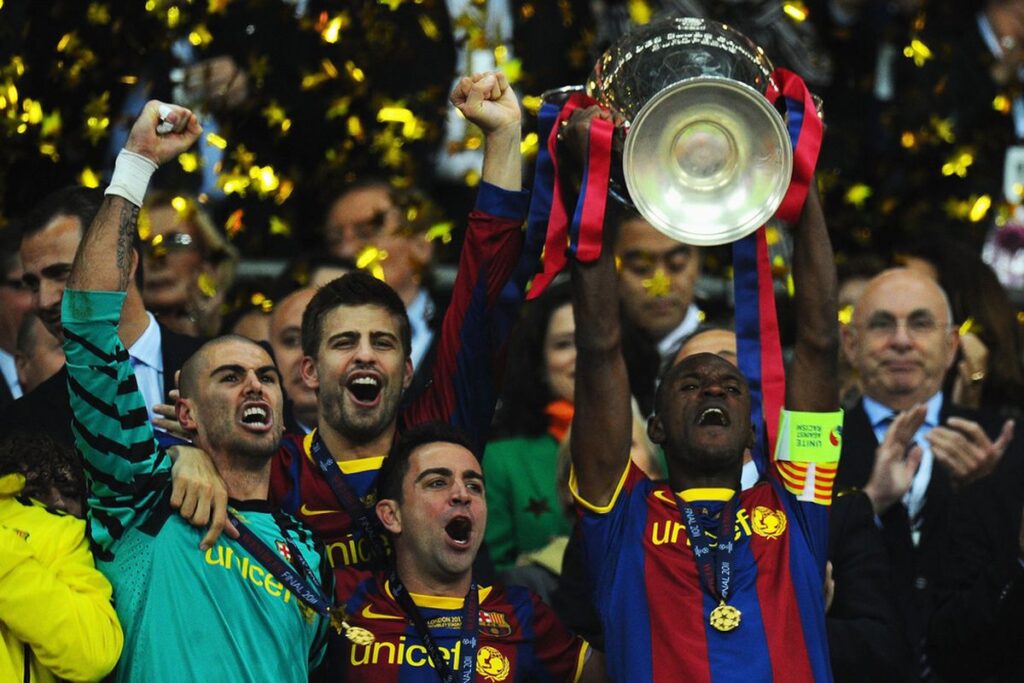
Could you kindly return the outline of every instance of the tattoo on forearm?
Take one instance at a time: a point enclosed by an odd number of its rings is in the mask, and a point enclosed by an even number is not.
[[[119,289],[126,289],[130,281],[131,276],[133,231],[137,229],[137,221],[140,208],[126,201],[122,203],[119,219],[116,253],[116,261],[119,274]]]

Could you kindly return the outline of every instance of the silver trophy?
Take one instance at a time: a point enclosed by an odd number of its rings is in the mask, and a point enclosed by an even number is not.
[[[600,57],[585,85],[586,93],[613,112],[619,128],[625,135],[620,172],[631,204],[657,229],[678,241],[696,245],[716,245],[736,241],[757,229],[775,213],[789,186],[792,170],[792,147],[783,117],[765,97],[774,67],[761,48],[730,26],[706,19],[673,17],[650,23],[623,37]]]

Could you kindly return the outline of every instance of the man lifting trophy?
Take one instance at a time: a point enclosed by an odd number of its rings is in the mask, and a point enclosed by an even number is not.
[[[624,38],[599,60],[584,92],[559,93],[564,103],[543,107],[539,116],[548,144],[539,156],[529,240],[545,226],[544,271],[533,280],[542,289],[561,264],[571,263],[577,358],[570,486],[578,507],[583,551],[605,637],[607,664],[613,681],[831,681],[824,612],[828,506],[839,453],[842,413],[838,410],[836,284],[833,256],[817,193],[810,186],[821,129],[812,98],[798,76],[773,68],[763,52],[732,28],[707,20],[674,18],[656,22]],[[740,368],[715,354],[699,353],[685,358],[662,375],[647,433],[665,452],[669,481],[656,484],[630,463],[631,427],[629,384],[622,353],[616,269],[604,214],[607,197],[632,204],[654,226],[678,240],[702,245],[733,242]],[[795,225],[794,302],[799,318],[789,383],[783,374],[763,223],[775,214]],[[759,483],[741,492],[741,471],[748,450],[764,475]]]

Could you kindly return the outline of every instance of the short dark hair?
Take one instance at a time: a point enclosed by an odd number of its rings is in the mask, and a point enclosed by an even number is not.
[[[58,216],[70,216],[78,218],[81,224],[83,234],[95,218],[104,197],[103,192],[96,188],[88,188],[80,186],[66,186],[49,193],[29,211],[22,220],[21,225],[23,239],[39,233]]]
[[[199,381],[199,373],[202,367],[202,360],[210,351],[214,347],[230,341],[243,342],[254,345],[267,353],[273,362],[274,357],[271,350],[262,343],[238,334],[226,334],[207,340],[182,364],[178,381],[178,389],[182,398],[191,398],[197,390]]]
[[[406,357],[411,355],[411,328],[406,308],[400,297],[389,285],[362,271],[353,271],[342,276],[321,287],[308,304],[303,315],[301,333],[303,354],[316,358],[323,333],[324,318],[332,311],[340,306],[353,306],[370,305],[382,307],[393,316],[398,323],[400,341]]]
[[[51,490],[55,489],[65,498],[85,502],[85,479],[81,461],[73,449],[47,433],[25,433],[16,431],[0,440],[0,476],[12,474],[23,474],[26,482],[22,494],[42,501],[51,497]]]
[[[104,199],[104,193],[97,188],[90,188],[79,186],[65,186],[47,195],[28,212],[21,222],[22,241],[40,232],[55,219],[62,216],[69,216],[79,219],[81,234],[83,239],[90,228]],[[139,259],[135,275],[135,283],[141,292],[144,283],[142,242],[137,229],[131,236],[133,249]]]
[[[12,222],[0,228],[0,278],[7,279],[11,271],[15,269],[15,265],[18,261],[19,249],[21,237],[21,232],[20,225]]]
[[[436,443],[448,443],[460,446],[471,452],[479,462],[480,457],[469,436],[462,430],[442,421],[430,421],[418,425],[407,430],[396,439],[389,454],[385,459],[378,475],[377,486],[377,500],[390,499],[402,502],[402,483],[409,470],[411,456],[416,449],[427,444]]]

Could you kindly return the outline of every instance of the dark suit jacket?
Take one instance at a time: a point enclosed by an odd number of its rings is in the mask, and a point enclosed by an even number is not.
[[[71,428],[71,412],[68,393],[66,368],[62,368],[59,372],[41,384],[33,391],[8,406],[0,416],[0,436],[17,432],[30,433],[46,433],[74,448],[74,440]],[[184,363],[202,344],[205,340],[176,333],[161,325],[161,350],[164,366],[164,388],[165,394],[175,387],[174,376]]]
[[[4,409],[7,405],[11,404],[14,400],[11,390],[6,381],[3,377],[0,377],[0,410]]]
[[[895,503],[881,518],[883,540],[889,556],[892,583],[895,593],[895,603],[914,651],[916,661],[936,598],[936,587],[943,560],[951,515],[958,497],[944,468],[936,462],[926,493],[926,500],[922,511],[921,534],[918,546],[914,548],[906,507]],[[878,443],[860,400],[855,407],[847,412],[844,420],[842,453],[836,480],[836,492],[864,487],[870,476]],[[940,425],[951,415],[976,420],[993,439],[1003,424],[1001,419],[955,408],[945,402],[940,411]],[[1017,458],[1012,445],[1004,457]]]
[[[1024,495],[1024,462],[1004,457],[995,474],[968,488],[960,498],[959,513],[953,516],[947,552],[940,576],[938,605],[929,623],[927,646],[929,660],[935,672],[947,681],[1024,681],[1024,571],[1020,559],[1019,534]]]

